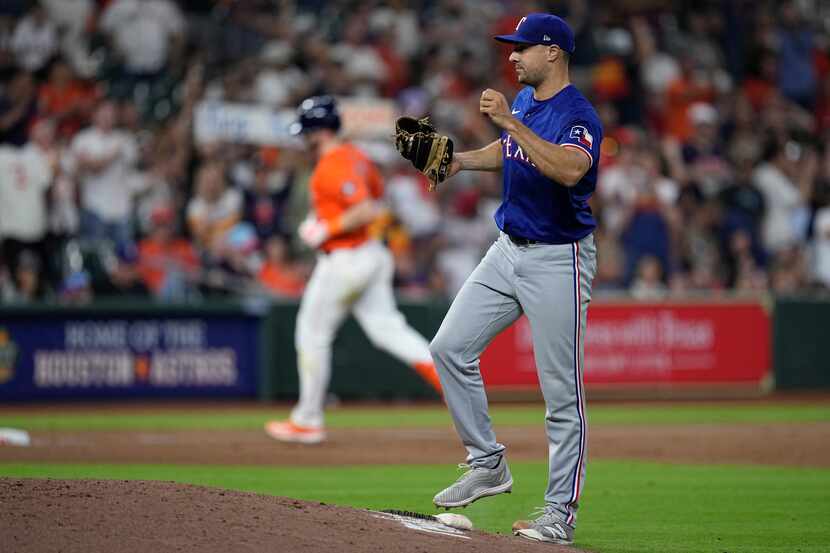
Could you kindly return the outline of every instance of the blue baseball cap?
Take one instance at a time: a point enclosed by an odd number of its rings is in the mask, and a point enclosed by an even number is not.
[[[507,43],[554,45],[558,46],[569,54],[573,53],[575,49],[574,33],[568,24],[558,16],[541,13],[533,13],[521,18],[514,33],[507,35],[499,35],[494,37],[495,40]]]

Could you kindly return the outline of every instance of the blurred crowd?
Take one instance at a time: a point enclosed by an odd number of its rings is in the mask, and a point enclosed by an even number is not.
[[[651,299],[686,294],[793,293],[830,288],[830,6],[820,1],[519,1],[439,0],[418,2],[249,0],[3,0],[0,4],[0,303],[43,301],[82,303],[96,298],[138,296],[173,302],[242,295],[299,296],[315,256],[299,244],[294,231],[308,208],[306,184],[314,159],[300,144],[272,146],[194,141],[194,110],[201,100],[215,100],[286,109],[312,94],[392,99],[402,114],[427,115],[463,149],[477,148],[499,137],[495,128],[477,112],[481,89],[491,86],[511,97],[519,90],[506,48],[490,38],[512,30],[525,12],[547,11],[565,16],[577,34],[577,49],[571,60],[571,79],[595,104],[605,127],[599,183],[592,205],[599,221],[597,291]],[[430,195],[423,177],[396,156],[383,151],[375,156],[386,179],[389,214],[375,229],[394,251],[398,292],[415,297],[453,296],[498,233],[491,217],[500,200],[500,176],[466,171]]]

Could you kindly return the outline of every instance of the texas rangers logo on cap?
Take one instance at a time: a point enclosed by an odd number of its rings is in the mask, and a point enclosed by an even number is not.
[[[514,43],[533,45],[540,44],[557,46],[571,55],[575,49],[575,41],[573,32],[569,25],[561,18],[552,14],[536,13],[531,13],[519,20],[514,33],[507,35],[500,35],[493,37],[499,42]]]

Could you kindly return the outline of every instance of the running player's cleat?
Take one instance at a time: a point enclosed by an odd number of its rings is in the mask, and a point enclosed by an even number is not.
[[[289,420],[283,421],[270,421],[265,424],[265,431],[271,437],[279,441],[308,444],[315,444],[320,443],[326,439],[326,435],[325,430],[321,427],[306,427],[298,425]]]
[[[436,506],[448,509],[454,507],[465,507],[478,499],[503,493],[511,493],[513,480],[505,459],[501,458],[497,467],[492,469],[471,466],[466,464],[460,464],[458,468],[469,469],[456,482],[436,495],[432,501]]]
[[[543,507],[541,510],[536,512],[539,516],[533,520],[519,520],[514,523],[512,529],[515,535],[528,539],[543,542],[567,545],[573,544],[574,528],[562,521],[560,517],[553,511]]]

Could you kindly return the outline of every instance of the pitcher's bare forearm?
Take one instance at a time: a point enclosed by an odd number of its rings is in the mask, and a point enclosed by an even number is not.
[[[543,139],[517,120],[510,120],[504,128],[529,156],[543,175],[568,187],[576,185],[583,177],[591,167],[591,158],[584,152],[575,150],[574,148],[551,143]]]
[[[461,170],[490,171],[497,171],[501,169],[503,164],[502,150],[500,140],[496,140],[486,146],[477,150],[456,153],[453,158],[453,164],[458,166],[456,170],[452,174]]]

